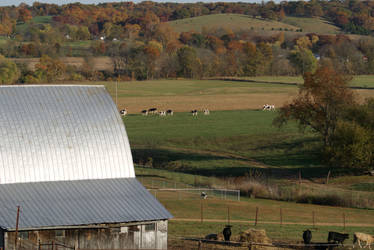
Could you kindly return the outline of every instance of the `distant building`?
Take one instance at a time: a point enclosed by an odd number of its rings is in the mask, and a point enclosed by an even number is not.
[[[59,244],[78,249],[167,249],[167,241],[168,219],[173,216],[136,180],[130,147],[125,128],[117,109],[110,96],[103,86],[44,86],[0,86],[0,249],[8,250],[13,249],[16,243],[20,249],[45,249],[44,244]],[[16,232],[17,206],[20,207],[17,241]]]

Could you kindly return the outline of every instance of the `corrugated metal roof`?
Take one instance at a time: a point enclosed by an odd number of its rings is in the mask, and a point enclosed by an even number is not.
[[[93,86],[42,85],[38,86],[0,86],[0,183],[14,183],[90,179],[114,178],[135,177],[131,152],[124,124],[112,99],[103,86]]]
[[[18,204],[20,207],[19,229],[35,228],[58,227],[80,225],[142,221],[158,220],[171,218],[173,216],[134,178],[122,178],[119,179],[85,180],[73,181],[56,181],[50,182],[28,183],[4,184],[0,185],[0,227],[4,229],[11,230],[15,229],[17,209]]]

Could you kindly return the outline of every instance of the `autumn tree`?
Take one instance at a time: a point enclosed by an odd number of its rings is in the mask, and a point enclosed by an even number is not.
[[[0,83],[3,84],[11,84],[17,81],[20,76],[20,72],[17,66],[14,62],[7,59],[1,55],[0,56]]]
[[[318,68],[315,73],[306,73],[304,76],[304,83],[300,88],[298,96],[290,103],[280,108],[278,115],[273,122],[276,125],[281,126],[290,120],[295,120],[300,126],[300,128],[310,128],[321,136],[325,147],[331,146],[333,136],[334,136],[339,118],[348,105],[354,104],[355,100],[351,89],[348,88],[348,82],[349,78],[342,75],[336,72],[331,68],[324,67],[322,68]]]
[[[65,65],[60,61],[56,59],[51,58],[47,55],[43,55],[40,59],[39,63],[35,65],[36,70],[35,71],[35,75],[37,75],[39,79],[43,81],[52,82],[56,80],[64,74],[66,69]]]

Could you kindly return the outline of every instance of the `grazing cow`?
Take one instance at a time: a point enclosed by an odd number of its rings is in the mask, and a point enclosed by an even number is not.
[[[125,109],[121,110],[120,109],[120,113],[122,116],[126,116],[127,112],[127,110]]]
[[[166,111],[160,111],[159,114],[161,116],[166,116]]]
[[[173,110],[170,109],[166,111],[167,115],[171,115],[172,117],[173,113]]]
[[[331,243],[339,244],[343,245],[343,242],[347,239],[349,238],[349,234],[344,234],[336,232],[329,232],[328,237],[328,242]]]
[[[203,110],[204,114],[205,115],[209,115],[210,113],[209,109],[205,109]]]
[[[309,229],[303,232],[303,236],[304,244],[310,244],[311,242],[312,237],[312,233]]]
[[[374,241],[374,236],[369,235],[364,233],[357,232],[355,233],[354,234],[353,247],[354,249],[354,245],[358,242],[358,243],[361,249],[362,248],[361,243],[361,242],[365,242],[366,243],[365,248],[368,247],[370,249],[371,249],[371,245]]]
[[[266,111],[266,110],[269,111],[274,111],[275,109],[275,105],[273,105],[265,104],[264,106],[263,104],[263,109],[261,110]]]
[[[223,228],[223,233],[225,241],[230,241],[231,233],[232,235],[231,229],[231,225],[226,225],[224,229]]]
[[[141,113],[142,115],[147,116],[148,114],[148,110],[142,110]]]
[[[151,114],[155,114],[157,112],[157,108],[150,108],[149,110],[148,108],[148,113]]]
[[[196,110],[192,110],[191,112],[193,116],[197,116],[198,115],[198,111]]]
[[[205,239],[208,240],[218,240],[218,235],[216,234],[209,234],[205,236]]]
[[[203,199],[207,199],[207,194],[204,192],[201,193],[201,198]]]

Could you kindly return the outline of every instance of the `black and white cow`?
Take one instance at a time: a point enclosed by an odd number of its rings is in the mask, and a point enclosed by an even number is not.
[[[148,110],[142,110],[141,113],[142,115],[147,116],[148,114]]]
[[[157,108],[150,108],[149,110],[148,108],[148,113],[151,114],[156,114],[157,112]]]
[[[192,115],[193,116],[197,116],[198,115],[198,111],[197,110],[193,110],[191,111]]]
[[[127,114],[127,110],[125,109],[124,109],[120,110],[121,117],[122,116],[126,116]]]
[[[166,111],[167,116],[168,115],[171,115],[172,117],[173,113],[173,110],[170,109]]]

